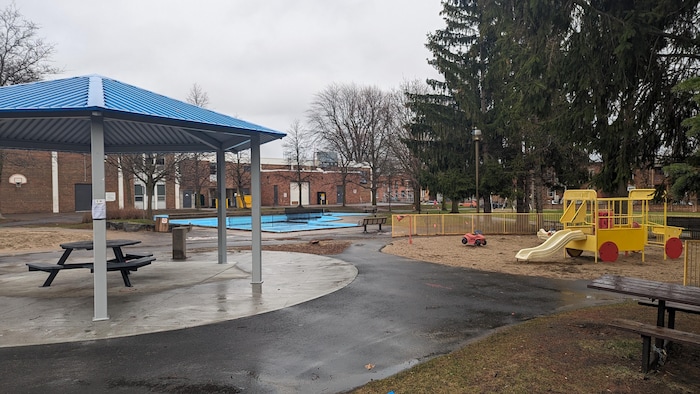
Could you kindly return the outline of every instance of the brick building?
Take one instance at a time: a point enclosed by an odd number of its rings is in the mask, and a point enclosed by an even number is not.
[[[19,213],[66,212],[89,211],[91,207],[91,159],[89,154],[16,150],[5,150],[3,160],[2,177],[0,185],[0,212],[8,214]],[[107,168],[105,173],[106,191],[115,193],[115,199],[107,203],[108,209],[119,208],[120,201],[116,198],[119,187],[117,170]]]
[[[5,214],[28,213],[52,213],[87,211],[91,210],[91,159],[89,154],[15,150],[5,150],[0,187],[0,212]],[[343,189],[341,173],[337,169],[329,168],[321,169],[312,164],[303,169],[302,205],[340,205],[344,193],[347,204],[370,203],[371,194],[362,169],[351,171]],[[172,180],[161,181],[156,184],[152,204],[154,209],[195,208],[195,199],[199,199],[199,207],[213,207],[217,205],[216,163],[204,159],[199,165],[208,169],[201,182],[194,183]],[[266,206],[297,206],[299,202],[298,184],[294,181],[296,173],[282,160],[263,160],[261,167],[261,205]],[[125,176],[113,166],[105,165],[105,176],[108,211],[123,208],[133,208],[144,209],[147,200],[145,185],[132,177]],[[234,183],[235,163],[227,162],[226,191],[228,205],[233,206],[238,189],[244,195],[250,192],[250,168],[245,169],[241,187]]]

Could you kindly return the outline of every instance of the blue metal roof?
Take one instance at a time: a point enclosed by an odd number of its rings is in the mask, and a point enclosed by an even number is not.
[[[259,134],[261,144],[282,138],[286,134],[177,100],[115,80],[95,75],[0,87],[0,148],[65,150],[90,152],[90,117],[97,115],[104,118],[105,148],[106,153],[127,152],[181,152],[210,151],[219,146],[236,151],[248,148],[250,137],[254,134]]]

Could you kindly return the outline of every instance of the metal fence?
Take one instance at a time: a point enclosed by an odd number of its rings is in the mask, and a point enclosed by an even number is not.
[[[683,285],[700,286],[700,241],[696,240],[686,240],[684,248],[684,276]]]
[[[392,215],[392,237],[446,235],[464,234],[478,230],[485,234],[491,234],[534,235],[541,228],[548,230],[554,229],[559,231],[563,228],[559,220],[561,213],[516,213],[508,212],[494,213],[450,214],[418,214]]]

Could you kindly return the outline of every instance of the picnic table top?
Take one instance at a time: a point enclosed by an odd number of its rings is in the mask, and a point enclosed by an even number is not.
[[[94,246],[94,242],[91,240],[86,241],[80,241],[64,243],[59,245],[64,249],[79,249],[92,250]],[[133,245],[141,243],[141,240],[112,239],[108,239],[106,242],[106,247],[111,248]]]
[[[700,287],[682,285],[636,278],[613,275],[604,275],[587,285],[588,288],[596,289],[635,296],[690,305],[700,306]]]

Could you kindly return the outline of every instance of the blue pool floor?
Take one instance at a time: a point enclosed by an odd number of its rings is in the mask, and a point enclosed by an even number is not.
[[[286,215],[263,215],[261,218],[261,231],[278,233],[342,228],[351,227],[358,227],[357,223],[350,223],[342,221],[343,218],[350,216],[366,216],[365,214],[353,213],[325,213],[321,216],[307,220],[296,220],[290,221]],[[229,229],[246,230],[252,230],[251,216],[234,216],[226,218],[226,226]],[[173,224],[186,225],[191,224],[196,226],[209,227],[217,227],[218,223],[218,218],[173,219],[169,222]]]

